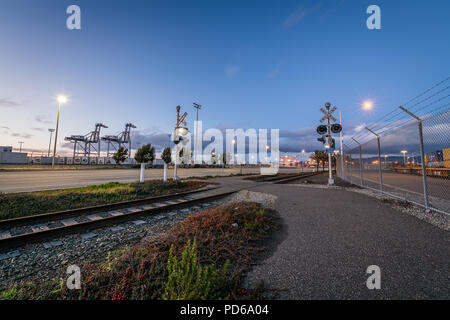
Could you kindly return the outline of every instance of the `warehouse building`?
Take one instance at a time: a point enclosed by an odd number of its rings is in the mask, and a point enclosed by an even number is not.
[[[10,146],[0,146],[0,164],[26,164],[27,162],[27,153],[25,153],[13,152],[13,148]]]

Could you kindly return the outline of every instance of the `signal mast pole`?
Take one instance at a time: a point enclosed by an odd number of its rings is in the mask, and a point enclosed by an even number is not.
[[[334,181],[332,171],[332,159],[331,152],[328,152],[328,158],[329,172],[328,185],[334,185]],[[330,120],[331,112],[327,118],[328,139],[328,143],[329,149],[330,149],[332,145],[331,130],[331,125]],[[330,107],[330,103],[326,103],[325,105],[328,112],[329,112]]]

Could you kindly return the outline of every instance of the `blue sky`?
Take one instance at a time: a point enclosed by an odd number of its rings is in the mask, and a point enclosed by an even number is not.
[[[1,0],[0,8],[0,145],[18,146],[17,141],[24,141],[24,150],[46,150],[48,143],[48,128],[53,127],[56,119],[56,95],[66,93],[71,101],[61,109],[60,138],[72,134],[84,134],[92,130],[96,121],[107,124],[104,134],[118,133],[129,120],[138,127],[134,134],[136,145],[147,142],[163,146],[175,120],[175,106],[180,105],[188,114],[189,127],[193,128],[194,110],[191,103],[196,102],[204,106],[200,114],[204,127],[233,128],[279,128],[281,132],[281,151],[296,151],[317,148],[315,128],[321,116],[319,109],[326,101],[343,108],[359,105],[366,99],[374,101],[375,110],[368,112],[356,111],[345,113],[345,127],[349,133],[357,126],[374,120],[446,77],[450,68],[449,22],[450,2],[445,0],[419,1],[365,1],[361,0],[287,1],[187,1],[129,1]],[[66,9],[72,3],[81,7],[82,30],[66,29]],[[366,26],[366,8],[372,4],[380,5],[382,30],[369,30]]]

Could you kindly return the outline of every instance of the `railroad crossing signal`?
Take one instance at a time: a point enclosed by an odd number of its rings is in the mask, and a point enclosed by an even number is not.
[[[338,109],[334,106],[332,109],[328,109],[330,108],[330,104],[328,102],[326,105],[326,111],[324,108],[320,108],[320,111],[325,115],[321,118],[320,122],[323,122],[328,119],[331,119],[333,122],[336,121],[336,118],[331,114]]]
[[[327,125],[321,125],[316,128],[318,134],[322,135],[322,137],[317,139],[318,141],[322,142],[325,146],[326,153],[328,153],[329,171],[328,185],[333,185],[334,183],[332,172],[331,154],[334,152],[335,144],[335,140],[331,137],[331,133],[339,133],[342,129],[341,124],[330,124],[331,121],[335,122],[336,118],[332,115],[337,109],[335,106],[330,109],[331,105],[329,102],[325,103],[325,109],[320,107],[320,111],[323,113],[323,117],[319,120],[322,124],[325,120]],[[327,140],[327,146],[325,144]]]

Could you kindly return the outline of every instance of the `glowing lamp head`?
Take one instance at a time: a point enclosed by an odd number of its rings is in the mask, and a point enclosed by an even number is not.
[[[363,103],[363,107],[365,110],[369,110],[372,109],[373,105],[374,104],[370,101],[366,101]]]
[[[177,128],[177,132],[179,135],[183,135],[187,134],[188,130],[187,128],[183,127],[179,127]]]
[[[68,97],[64,96],[61,95],[57,97],[58,103],[63,104],[67,103],[67,98]]]

